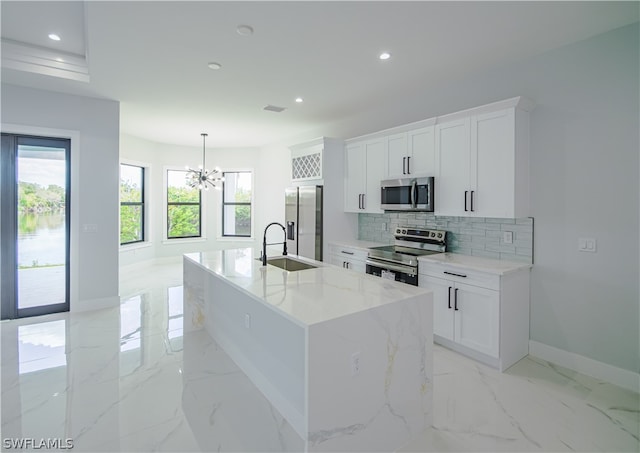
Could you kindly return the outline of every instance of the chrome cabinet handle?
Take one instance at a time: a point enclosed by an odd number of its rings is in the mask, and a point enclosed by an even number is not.
[[[458,308],[458,297],[457,299],[458,292],[458,288],[455,288],[454,297],[454,310],[456,311],[460,310]]]
[[[346,251],[342,250],[344,251],[341,251],[341,253],[349,255],[354,255],[354,252],[350,252]]]
[[[403,157],[403,174],[407,174],[406,169],[406,157]]]
[[[451,309],[451,291],[452,287],[450,285],[448,288],[448,309]]]
[[[470,196],[470,211],[474,212],[474,195],[475,191],[471,191]]]
[[[410,169],[410,160],[411,156],[408,156],[407,159],[407,174],[411,174]]]
[[[467,212],[468,212],[467,201],[468,191],[465,191],[464,194],[464,211]]]

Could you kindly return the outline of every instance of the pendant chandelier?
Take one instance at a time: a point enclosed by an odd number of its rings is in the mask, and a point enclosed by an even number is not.
[[[186,183],[192,188],[196,188],[200,190],[209,190],[209,186],[219,189],[221,188],[215,184],[225,181],[222,176],[216,176],[220,173],[220,169],[217,167],[212,170],[206,169],[205,150],[205,141],[208,134],[206,133],[201,133],[203,140],[203,154],[202,163],[197,170],[192,169],[187,166]]]

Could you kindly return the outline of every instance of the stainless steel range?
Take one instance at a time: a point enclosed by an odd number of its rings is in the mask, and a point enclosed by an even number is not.
[[[446,231],[425,229],[413,227],[397,227],[394,232],[396,244],[369,248],[368,257],[366,261],[366,273],[418,286],[418,257],[431,254],[446,252]]]

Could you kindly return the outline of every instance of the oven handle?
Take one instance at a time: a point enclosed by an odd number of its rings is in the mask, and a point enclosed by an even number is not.
[[[383,261],[379,261],[368,258],[366,260],[366,264],[373,266],[378,267],[382,269],[405,273],[412,277],[416,275],[417,269],[410,266],[405,266],[391,263]]]

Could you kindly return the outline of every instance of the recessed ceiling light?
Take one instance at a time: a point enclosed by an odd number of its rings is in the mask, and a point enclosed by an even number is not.
[[[384,52],[380,54],[379,57],[380,60],[388,60],[391,56],[391,54],[387,52]]]
[[[300,97],[297,97],[295,100],[296,103],[302,103],[303,101],[304,100]]]
[[[222,66],[220,63],[214,62],[210,62],[209,64],[208,62],[208,67],[213,70],[217,70],[222,68]]]
[[[253,34],[254,30],[251,26],[247,25],[238,25],[236,29],[237,33],[244,36],[248,36]]]
[[[52,40],[56,41],[60,41],[61,39],[59,35],[55,34],[51,33],[53,34],[49,34],[48,37]]]

